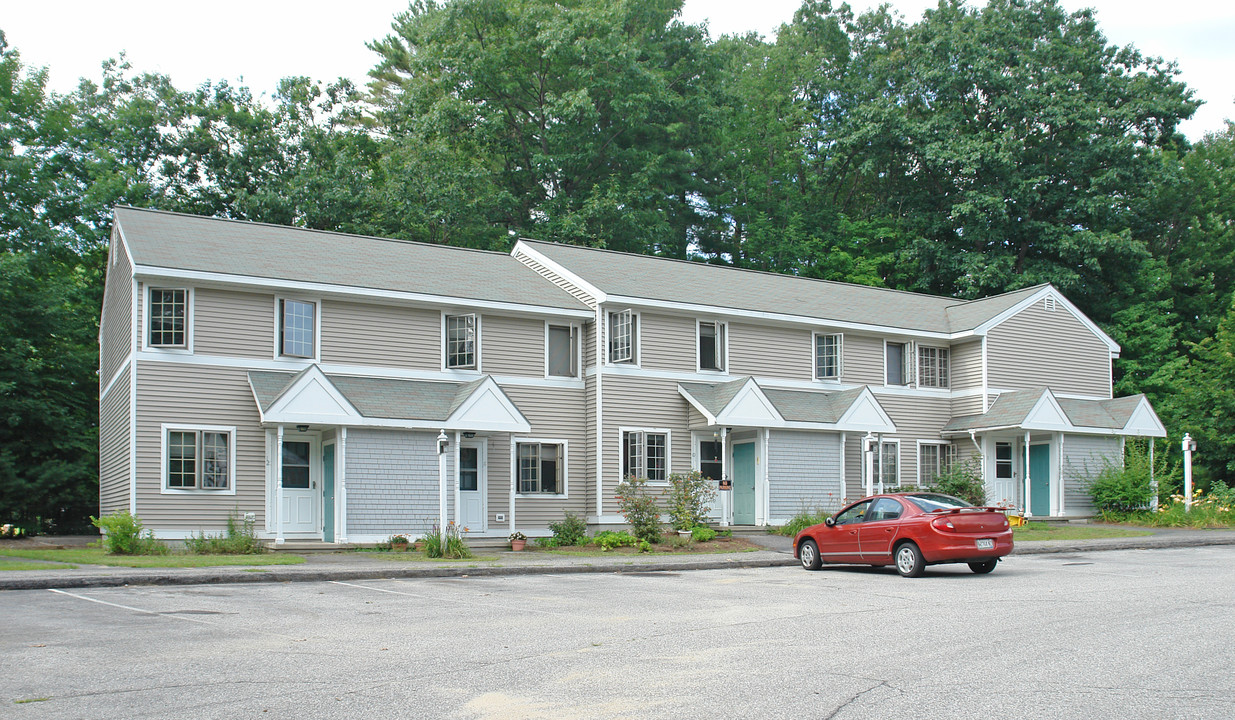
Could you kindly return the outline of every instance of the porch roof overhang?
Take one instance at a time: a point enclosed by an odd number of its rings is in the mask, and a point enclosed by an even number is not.
[[[1000,394],[985,414],[956,417],[942,430],[943,437],[960,437],[975,434],[1009,430],[1063,432],[1078,434],[1148,437],[1166,437],[1166,429],[1144,395],[1107,399],[1085,399],[1057,397],[1049,388],[1036,388]]]
[[[756,427],[885,433],[896,432],[895,425],[867,386],[840,391],[793,390],[761,387],[751,376],[727,382],[711,384],[687,382],[679,383],[678,391],[706,420],[709,425],[719,426]]]
[[[328,375],[313,365],[298,373],[267,371],[249,371],[248,378],[263,425],[298,424],[405,429],[455,430],[530,433],[530,424],[515,404],[489,375],[464,383],[332,375]]]

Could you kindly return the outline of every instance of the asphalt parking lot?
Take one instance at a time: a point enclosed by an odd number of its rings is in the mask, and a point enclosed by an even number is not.
[[[1229,718],[1235,703],[1235,546],[1011,557],[989,576],[972,575],[964,566],[931,568],[925,578],[907,581],[890,570],[828,568],[815,574],[791,567],[680,572],[442,578],[340,582],[15,591],[0,593],[0,718],[230,718],[245,717],[398,718],[638,718],[658,717],[931,718],[1049,717],[1060,718]]]

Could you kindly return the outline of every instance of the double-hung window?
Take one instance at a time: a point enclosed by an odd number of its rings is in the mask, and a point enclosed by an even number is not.
[[[149,292],[148,346],[163,348],[183,348],[187,346],[187,317],[188,313],[187,302],[188,293],[186,289],[173,289],[151,288]]]
[[[889,341],[885,343],[885,364],[886,376],[885,381],[887,385],[910,385],[912,357],[909,344]]]
[[[876,445],[873,457],[873,478],[875,482],[882,482],[885,487],[895,487],[900,485],[899,462],[899,441],[885,441]]]
[[[945,347],[927,347],[923,346],[918,349],[918,378],[920,387],[948,388],[950,384],[950,350]]]
[[[290,299],[279,299],[280,322],[279,326],[280,350],[279,354],[284,357],[311,358],[315,357],[316,306],[313,302]]]
[[[517,444],[518,494],[554,494],[559,495],[564,493],[564,445],[547,443],[529,442]]]
[[[995,455],[996,457],[996,478],[1002,480],[1009,480],[1014,477],[1013,458],[1013,448],[1011,443],[1005,442],[997,442]]]
[[[478,369],[477,351],[478,319],[475,314],[445,315],[445,344],[444,349],[445,365],[446,369]]]
[[[720,322],[700,321],[698,325],[697,337],[698,357],[698,366],[700,370],[724,372],[726,368],[725,363],[725,354],[726,344],[725,335],[726,325]]]
[[[168,490],[184,491],[195,490],[233,492],[233,460],[234,428],[201,428],[164,426],[164,487]]]
[[[919,448],[919,470],[918,485],[923,486],[930,486],[939,476],[948,474],[953,466],[956,456],[956,446],[951,444],[921,444]]]
[[[834,380],[840,378],[841,368],[842,334],[815,334],[814,338],[815,342],[814,353],[815,379],[821,380],[828,379]]]
[[[546,340],[546,375],[554,377],[578,377],[578,339],[575,327],[568,325],[562,326],[548,325]]]
[[[668,432],[664,431],[627,430],[622,432],[622,477],[638,477],[654,483],[665,483],[668,478]]]
[[[637,317],[630,309],[608,313],[608,358],[610,363],[636,363]]]

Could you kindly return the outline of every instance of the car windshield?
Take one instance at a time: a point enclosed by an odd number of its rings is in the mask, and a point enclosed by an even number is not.
[[[959,498],[939,493],[917,493],[906,496],[908,500],[927,513],[937,510],[948,510],[960,508],[973,507],[971,504]]]

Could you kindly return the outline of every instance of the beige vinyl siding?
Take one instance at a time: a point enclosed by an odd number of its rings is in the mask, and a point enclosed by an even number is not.
[[[811,380],[813,376],[813,352],[811,331],[803,328],[733,322],[728,325],[729,375],[766,377],[799,380]]]
[[[846,502],[858,499],[865,495],[865,488],[862,478],[863,468],[862,445],[863,434],[857,433],[846,433],[843,451],[844,461],[844,476],[843,491],[845,496],[841,501]]]
[[[192,324],[194,333],[193,348],[195,354],[268,359],[273,356],[275,344],[275,303],[273,294],[250,293],[199,287],[193,290]]]
[[[396,305],[347,302],[327,299],[321,302],[321,360],[327,363],[439,371],[442,364],[442,316],[439,310]]]
[[[883,338],[846,333],[843,339],[843,351],[842,381],[846,383],[880,386],[884,385],[884,351]]]
[[[982,341],[974,341],[954,345],[950,347],[951,370],[951,390],[977,389],[982,387]]]
[[[129,398],[131,366],[121,371],[111,392],[100,401],[99,416],[99,509],[100,515],[129,509],[130,405]]]
[[[960,417],[972,415],[981,415],[984,411],[984,399],[982,395],[966,395],[968,396],[957,397],[952,400],[952,413],[954,417]]]
[[[514,257],[529,267],[588,306],[594,309],[597,304],[596,300],[586,292],[565,278],[542,263],[524,253],[520,252]]]
[[[111,381],[130,353],[133,335],[132,296],[133,292],[132,269],[118,240],[113,240],[105,282],[100,335],[100,353],[99,378],[101,391]],[[115,258],[115,265],[111,264],[111,258]]]
[[[542,319],[487,315],[481,318],[481,361],[483,372],[491,374],[543,377],[545,373],[546,322]]]
[[[917,440],[941,441],[940,431],[949,421],[951,413],[951,402],[949,398],[919,397],[876,393],[877,399],[893,421],[897,429],[896,433],[883,435],[884,440],[900,440],[900,455],[899,478],[902,485],[916,485],[918,474]]]
[[[258,414],[245,370],[153,362],[138,362],[138,373],[140,378],[137,401],[137,513],[147,527],[155,531],[217,531],[223,529],[229,513],[234,510],[257,513],[257,527],[264,527],[265,489],[265,431],[260,427]],[[237,489],[234,495],[203,493],[183,494],[162,494],[161,423],[200,425],[235,426],[236,466],[232,474]]]
[[[546,440],[564,440],[567,444],[567,489],[569,497],[565,499],[555,496],[516,498],[516,520],[519,528],[545,528],[548,524],[562,519],[564,512],[568,510],[578,515],[586,515],[591,478],[587,474],[587,445],[585,412],[587,406],[583,389],[516,386],[505,386],[503,390],[529,421],[532,430],[525,435],[512,436],[515,443],[527,438]],[[490,524],[496,523],[492,515],[497,512],[508,513],[508,491],[512,474],[510,436],[500,450],[491,443],[489,475],[491,488],[495,477],[505,485],[506,491],[499,497],[506,505],[494,507],[494,494],[490,495]],[[495,456],[504,463],[499,467],[494,460]]]
[[[672,371],[694,372],[696,368],[696,319],[692,317],[671,316],[643,311],[640,315],[639,329],[640,365],[644,369]]]
[[[1087,489],[1090,482],[1109,464],[1122,465],[1121,442],[1119,437],[1103,436],[1073,435],[1064,435],[1061,467],[1064,484],[1064,513],[1070,516],[1094,514],[1094,507]]]
[[[618,513],[613,491],[621,478],[621,443],[620,428],[661,428],[670,430],[669,466],[668,473],[689,472],[691,465],[691,436],[687,421],[687,402],[677,391],[677,381],[668,379],[605,375],[603,381],[604,424],[603,467],[604,511],[606,515]]]
[[[1045,386],[1057,393],[1070,393],[1104,398],[1111,396],[1110,354],[1107,346],[1060,303],[1055,311],[1047,312],[1040,301],[989,331],[987,339],[989,384],[996,389],[1019,389]]]

